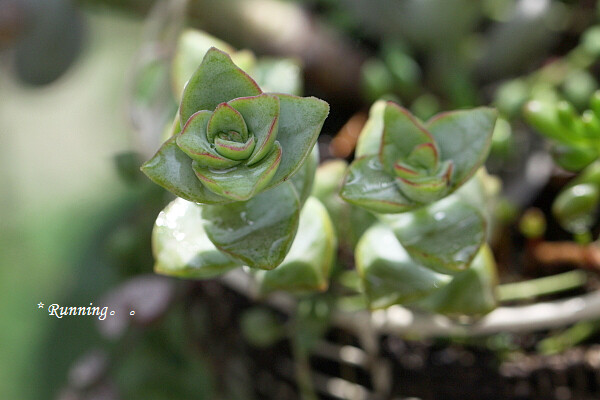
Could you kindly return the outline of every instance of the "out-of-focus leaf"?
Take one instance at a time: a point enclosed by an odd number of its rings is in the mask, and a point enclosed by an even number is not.
[[[219,251],[210,240],[204,230],[201,214],[201,206],[178,198],[172,202],[159,214],[154,227],[152,235],[153,250],[156,262],[154,268],[155,272],[166,275],[187,278],[208,278],[218,275],[241,265]]]
[[[594,223],[600,198],[600,191],[598,187],[589,183],[582,183],[566,188],[556,197],[551,210],[563,228],[574,234],[586,233],[591,228]]]
[[[294,60],[285,58],[281,59],[271,58],[261,58],[257,63],[251,74],[256,80],[262,89],[267,92],[284,93],[295,95],[301,95],[303,90],[302,88],[303,84],[300,65]]]
[[[348,164],[343,160],[333,160],[321,164],[317,170],[312,195],[319,199],[326,208],[332,220],[341,246],[345,246],[349,248],[354,248],[359,239],[369,226],[376,222],[375,216],[362,208],[356,207],[342,200],[339,193]]]

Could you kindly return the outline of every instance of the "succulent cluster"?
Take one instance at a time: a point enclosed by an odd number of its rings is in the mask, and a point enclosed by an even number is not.
[[[258,84],[225,53],[211,47],[185,86],[171,137],[142,168],[149,178],[181,198],[171,203],[157,218],[153,238],[157,273],[201,279],[214,276],[245,265],[261,291],[309,292],[326,290],[335,267],[338,239],[342,247],[355,250],[357,289],[373,309],[406,302],[436,312],[482,314],[496,306],[493,290],[496,283],[493,257],[485,244],[488,208],[484,172],[475,175],[488,154],[496,116],[495,111],[485,108],[443,113],[424,123],[394,102],[376,101],[359,139],[355,159],[349,166],[341,160],[317,168],[316,140],[328,112],[328,104],[315,98],[262,92]]]

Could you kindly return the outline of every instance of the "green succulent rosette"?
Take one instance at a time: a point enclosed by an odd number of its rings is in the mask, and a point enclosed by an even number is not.
[[[282,183],[298,171],[311,151],[329,111],[328,103],[313,97],[300,97],[291,95],[263,93],[257,83],[247,74],[233,63],[229,55],[213,47],[205,55],[199,67],[189,80],[184,90],[179,110],[179,123],[175,124],[175,134],[165,142],[156,155],[142,166],[143,172],[153,181],[178,196],[189,201],[205,204],[222,204],[239,201],[246,201],[259,194]]]
[[[360,135],[355,160],[350,166],[340,195],[350,203],[377,213],[399,213],[418,208],[446,197],[468,180],[482,164],[489,151],[496,115],[493,109],[481,108],[442,113],[423,123],[407,110],[392,102],[378,101],[372,107],[368,121]]]

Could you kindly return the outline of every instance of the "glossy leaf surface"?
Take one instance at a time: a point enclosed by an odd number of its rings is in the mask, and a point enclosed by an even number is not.
[[[211,241],[222,251],[228,254],[245,265],[255,268],[271,270],[281,264],[291,246],[297,230],[300,212],[300,205],[297,193],[291,183],[284,183],[271,190],[262,193],[245,202],[238,202],[223,206],[204,206],[202,210],[202,216],[205,221],[204,227]]]
[[[181,199],[176,199],[169,204],[159,215],[155,223],[152,235],[152,242],[155,261],[154,272],[165,275],[187,278],[208,278],[218,275],[241,265],[217,249],[209,239],[204,230],[201,215],[201,206]]]

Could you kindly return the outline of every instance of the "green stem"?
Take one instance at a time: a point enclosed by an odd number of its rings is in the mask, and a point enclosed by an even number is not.
[[[577,288],[583,286],[587,281],[587,274],[583,271],[575,270],[555,275],[521,282],[504,284],[498,286],[497,291],[498,298],[501,302],[530,299],[537,297],[561,292]]]
[[[302,400],[318,400],[314,387],[311,376],[308,351],[305,347],[300,344],[296,335],[294,335],[293,342],[293,350],[295,362],[296,379]]]

